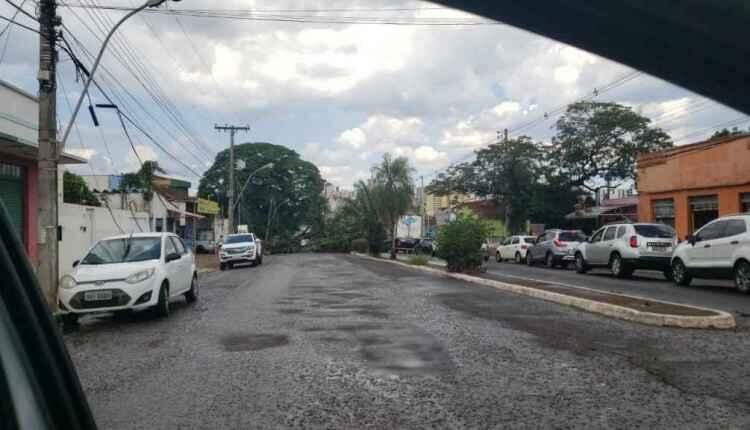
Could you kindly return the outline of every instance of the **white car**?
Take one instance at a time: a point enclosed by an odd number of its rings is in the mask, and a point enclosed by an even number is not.
[[[722,217],[707,224],[677,246],[671,260],[674,281],[679,285],[689,285],[693,278],[733,279],[738,290],[744,293],[750,293],[750,213],[742,215]]]
[[[535,243],[536,237],[532,236],[526,236],[516,235],[508,238],[500,245],[496,249],[496,261],[500,262],[513,259],[516,263],[525,263],[526,255],[529,248]]]
[[[254,265],[258,265],[262,264],[263,255],[262,242],[258,239],[254,233],[243,233],[239,234],[232,234],[225,236],[224,241],[221,246],[219,252],[220,270],[232,269],[236,263],[251,263]]]
[[[61,278],[59,292],[59,304],[68,322],[75,322],[80,314],[107,311],[137,310],[152,308],[160,317],[169,315],[169,299],[184,294],[189,303],[197,300],[199,287],[194,257],[179,237],[171,233],[135,233],[102,239],[93,245],[82,259],[73,263],[74,270]]]

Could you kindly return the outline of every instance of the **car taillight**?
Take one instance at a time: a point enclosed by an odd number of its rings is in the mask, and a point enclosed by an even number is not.
[[[629,242],[630,247],[635,248],[639,247],[638,246],[638,241],[637,236],[634,235],[630,237]]]
[[[558,247],[562,247],[565,245],[562,242],[557,239],[556,238],[553,242],[554,246]]]

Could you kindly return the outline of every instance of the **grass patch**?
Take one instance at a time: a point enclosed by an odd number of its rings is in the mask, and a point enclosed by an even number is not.
[[[419,255],[411,255],[406,261],[407,264],[419,266],[424,266],[428,264],[429,259],[427,256]]]

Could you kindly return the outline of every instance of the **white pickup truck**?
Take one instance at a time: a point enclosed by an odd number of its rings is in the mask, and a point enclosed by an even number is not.
[[[233,268],[235,264],[246,263],[251,263],[253,266],[262,264],[263,253],[262,242],[258,239],[254,233],[241,233],[239,234],[231,234],[224,237],[224,240],[220,247],[218,255],[219,255],[220,269],[224,270]]]

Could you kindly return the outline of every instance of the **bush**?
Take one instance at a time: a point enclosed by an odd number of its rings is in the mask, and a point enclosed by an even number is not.
[[[360,253],[364,253],[368,252],[368,243],[367,239],[361,238],[360,238],[353,240],[351,243],[351,249],[356,252]]]
[[[424,266],[428,264],[428,257],[427,257],[423,255],[412,255],[414,256],[410,256],[407,260],[407,264],[419,266]]]
[[[436,256],[446,260],[448,272],[467,272],[478,271],[483,261],[483,254],[480,248],[486,235],[486,226],[473,215],[462,214],[455,220],[441,227],[438,233]]]
[[[381,223],[373,223],[368,226],[368,236],[367,240],[368,244],[368,250],[371,255],[378,256],[383,252],[387,250],[385,243],[387,239],[384,227]]]

